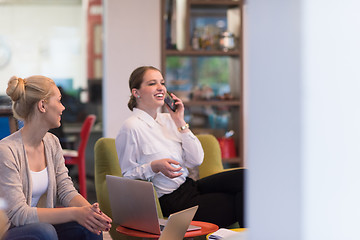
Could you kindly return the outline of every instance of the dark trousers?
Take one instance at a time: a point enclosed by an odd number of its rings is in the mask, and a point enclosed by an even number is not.
[[[206,177],[197,181],[193,181],[191,178],[187,178],[186,182],[181,185],[178,189],[171,193],[161,196],[159,200],[164,217],[167,217],[171,214],[199,204],[199,208],[193,220],[204,221],[216,224],[220,227],[226,227],[238,221],[241,227],[245,227],[244,218],[244,179],[245,169],[237,169],[235,170],[226,171]]]

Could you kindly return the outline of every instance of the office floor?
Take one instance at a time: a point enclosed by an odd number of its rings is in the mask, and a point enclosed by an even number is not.
[[[112,239],[109,233],[107,232],[103,232],[103,240],[112,240]]]

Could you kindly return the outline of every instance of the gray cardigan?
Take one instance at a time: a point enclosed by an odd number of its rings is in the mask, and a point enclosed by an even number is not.
[[[39,221],[37,213],[36,207],[31,207],[32,191],[32,180],[23,142],[21,132],[19,131],[5,138],[0,141],[0,197],[5,199],[7,206],[6,212],[12,226],[17,226],[37,222]],[[72,199],[79,194],[74,187],[65,165],[61,146],[57,137],[50,133],[46,133],[43,139],[47,167],[48,171],[49,183],[47,191],[39,200],[37,207],[52,208],[56,206],[57,198],[62,206],[68,206]]]

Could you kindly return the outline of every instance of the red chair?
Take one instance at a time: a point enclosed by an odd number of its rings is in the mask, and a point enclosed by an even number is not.
[[[81,129],[80,136],[80,140],[79,145],[77,150],[73,150],[63,149],[63,152],[65,160],[65,164],[68,165],[77,165],[78,167],[79,190],[80,194],[86,199],[87,198],[86,183],[86,176],[85,153],[87,144],[90,134],[92,127],[93,126],[96,119],[96,115],[90,114],[92,115],[88,115],[83,124]]]

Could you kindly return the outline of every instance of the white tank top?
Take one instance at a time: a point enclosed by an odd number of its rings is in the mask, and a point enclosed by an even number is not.
[[[47,191],[48,185],[48,177],[47,166],[46,168],[38,172],[35,172],[30,170],[33,185],[32,190],[32,196],[31,207],[36,207],[37,204],[41,196]]]

